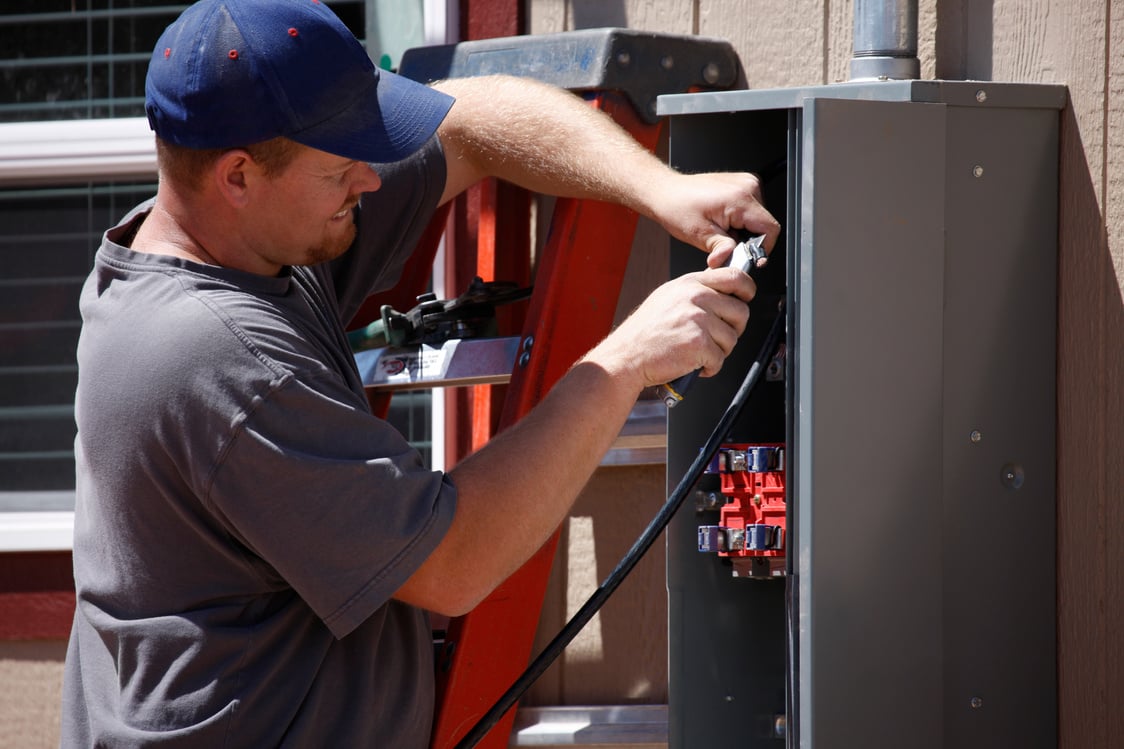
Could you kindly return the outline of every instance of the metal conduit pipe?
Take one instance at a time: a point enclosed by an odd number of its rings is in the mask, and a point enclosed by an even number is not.
[[[853,56],[850,67],[850,77],[851,81],[874,80],[911,80],[920,78],[920,64],[917,56],[918,42],[918,0],[854,0],[853,12],[854,24]]]

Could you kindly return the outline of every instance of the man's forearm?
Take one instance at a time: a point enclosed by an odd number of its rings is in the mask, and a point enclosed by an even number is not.
[[[455,193],[482,176],[496,176],[536,192],[567,197],[590,198],[623,204],[647,215],[652,215],[647,195],[649,188],[671,174],[671,170],[639,144],[613,120],[569,92],[533,80],[500,76],[445,80],[435,86],[458,99],[439,132],[457,177],[448,190]]]

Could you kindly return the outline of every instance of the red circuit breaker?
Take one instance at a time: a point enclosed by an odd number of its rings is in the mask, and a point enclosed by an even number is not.
[[[706,473],[719,475],[719,492],[700,492],[697,498],[699,510],[718,510],[720,515],[718,525],[700,525],[698,532],[698,548],[700,552],[713,552],[734,561],[734,575],[750,577],[784,575],[783,559],[785,552],[786,506],[783,444],[726,444],[719,449]]]

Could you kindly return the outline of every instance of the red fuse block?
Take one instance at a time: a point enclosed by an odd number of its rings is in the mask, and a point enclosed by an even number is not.
[[[726,502],[720,507],[720,521],[718,526],[702,526],[699,530],[699,550],[717,552],[721,557],[784,557],[786,525],[785,520],[786,504],[783,444],[727,444],[719,450],[711,470],[720,476],[720,490]]]

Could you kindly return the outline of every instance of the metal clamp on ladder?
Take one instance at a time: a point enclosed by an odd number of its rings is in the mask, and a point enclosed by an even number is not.
[[[531,295],[531,288],[503,282],[485,282],[477,275],[464,293],[452,300],[438,300],[433,291],[417,296],[418,305],[403,314],[388,304],[381,305],[379,319],[348,334],[363,383],[370,393],[441,386],[457,386],[504,383],[509,382],[519,346],[519,338],[497,336],[495,309],[499,305],[526,299]]]

